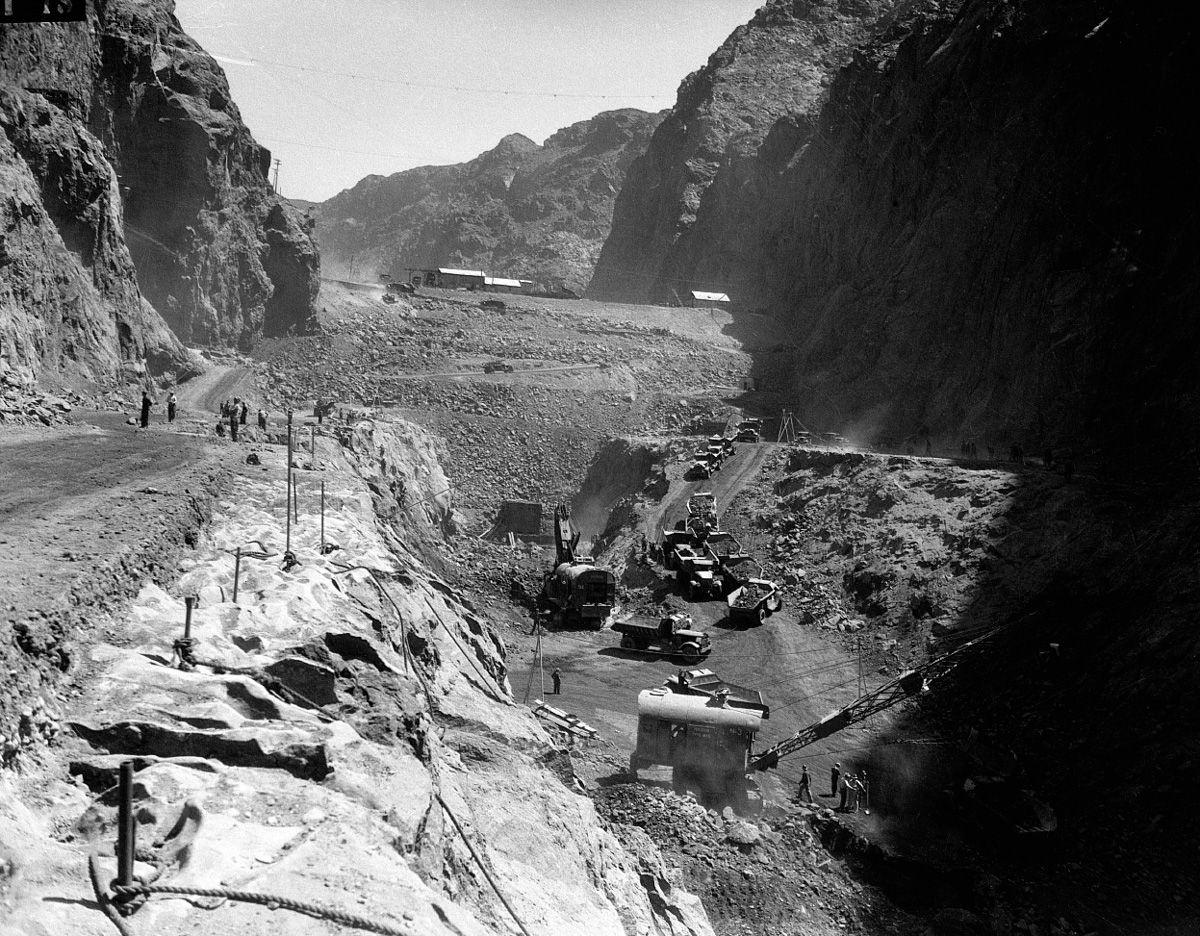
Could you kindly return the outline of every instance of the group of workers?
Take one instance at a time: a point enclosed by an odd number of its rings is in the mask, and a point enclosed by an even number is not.
[[[851,772],[843,773],[839,761],[831,769],[831,781],[829,797],[840,796],[838,810],[842,812],[857,812],[861,804],[865,810],[869,808],[869,783],[866,770],[861,768],[857,776]],[[810,804],[814,803],[811,787],[811,779],[806,765],[802,765],[798,791],[798,797]]]
[[[144,389],[142,395],[139,422],[140,428],[148,428],[152,406],[154,405],[148,389]],[[175,393],[171,391],[166,401],[168,422],[174,422],[177,411],[177,398]]]

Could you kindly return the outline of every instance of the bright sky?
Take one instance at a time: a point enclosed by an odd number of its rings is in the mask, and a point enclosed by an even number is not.
[[[185,29],[223,65],[243,118],[257,139],[281,159],[280,190],[285,196],[323,200],[372,173],[387,174],[420,165],[463,162],[492,147],[504,135],[518,131],[541,143],[553,131],[606,110],[632,106],[651,111],[671,107],[681,78],[701,65],[735,27],[749,20],[762,0],[176,0],[176,12]]]

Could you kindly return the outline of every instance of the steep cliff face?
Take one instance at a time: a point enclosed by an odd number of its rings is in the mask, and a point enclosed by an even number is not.
[[[587,284],[610,225],[614,200],[630,163],[642,152],[661,116],[630,109],[603,113],[554,133],[542,147],[518,133],[504,138],[495,148],[464,164],[416,168],[386,177],[370,176],[316,208],[317,234],[326,268],[335,275],[373,279],[380,270],[402,275],[404,267],[461,266],[532,279],[542,288],[582,290]]]
[[[799,335],[796,376],[807,397],[838,387],[847,415],[872,416],[877,432],[894,436],[929,424],[1037,446],[1105,444],[1133,457],[1153,453],[1153,439],[1195,438],[1196,364],[1195,183],[1185,141],[1190,128],[1173,103],[1197,88],[1197,68],[1187,49],[1195,28],[1180,12],[1147,13],[1125,0],[1093,0],[1044,7],[1028,2],[997,5],[971,1],[958,10],[915,20],[863,49],[838,81],[814,136],[792,151],[771,187],[775,200],[758,225],[745,230],[762,260],[747,271]]]
[[[680,86],[677,102],[657,130],[645,154],[634,162],[615,206],[612,233],[604,245],[589,292],[594,297],[640,301],[669,299],[691,288],[719,287],[734,293],[740,273],[730,264],[705,270],[699,279],[691,277],[688,260],[707,236],[696,232],[714,200],[736,213],[754,158],[773,124],[786,115],[803,124],[815,116],[824,101],[833,73],[849,59],[851,49],[907,5],[893,0],[771,0],[748,23],[734,31],[703,68],[688,76]]]
[[[101,40],[103,70],[93,122],[112,151],[125,191],[127,232],[143,292],[185,341],[245,344],[258,333],[274,336],[307,329],[319,281],[319,258],[299,212],[274,193],[268,181],[270,152],[255,142],[241,120],[221,68],[181,29],[171,3],[108,3]]]
[[[1182,13],[1146,13],[1125,0],[1082,0],[1045,9],[1029,3],[970,3],[926,3],[897,7],[838,73],[820,113],[783,116],[735,172],[721,169],[697,210],[695,220],[648,282],[660,293],[676,274],[687,283],[725,283],[744,307],[770,310],[797,335],[784,384],[807,420],[857,429],[863,438],[896,441],[925,429],[1005,447],[1012,440],[1040,453],[1043,446],[1115,446],[1129,458],[1152,451],[1151,439],[1195,438],[1196,277],[1188,258],[1195,256],[1195,187],[1183,142],[1188,128],[1174,102],[1197,88],[1197,69],[1185,51],[1194,31]],[[653,229],[641,222],[627,235],[620,208],[592,290],[614,281],[605,264]],[[755,80],[764,95],[777,84],[769,73]]]
[[[137,288],[134,268],[122,236],[121,206],[116,177],[97,139],[41,96],[0,89],[0,255],[0,371],[13,371],[22,382],[50,374],[92,382],[116,375],[124,365],[139,371],[144,360],[157,372],[181,364],[183,350],[157,313],[143,300]]]
[[[6,26],[0,33],[0,200],[0,261],[5,267],[0,283],[0,357],[25,376],[99,382],[126,373],[186,368],[181,343],[247,343],[256,333],[281,334],[306,326],[318,284],[318,255],[298,212],[274,195],[266,181],[269,153],[257,145],[241,122],[219,67],[183,33],[167,0],[145,4],[97,0],[83,24]]]

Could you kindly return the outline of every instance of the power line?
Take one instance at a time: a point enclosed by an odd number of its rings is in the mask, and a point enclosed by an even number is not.
[[[639,94],[635,93],[603,94],[584,92],[531,90],[508,88],[488,88],[381,77],[367,74],[348,72],[245,56],[238,57],[255,64],[380,83],[415,88],[482,94],[494,94],[504,96],[514,96],[605,100],[624,99],[655,100],[672,96],[668,94]]]
[[[251,64],[354,79],[392,85],[423,89],[507,96],[601,100],[656,100],[675,97],[673,93],[648,94],[631,92],[625,93],[598,93],[555,90],[551,91],[496,87],[492,88],[383,77],[368,74],[349,72],[260,58],[238,52],[236,58],[226,57],[226,64]],[[103,35],[152,46],[161,49],[173,50],[195,55],[204,55],[216,59],[213,54],[199,45],[189,46],[166,44],[136,37],[123,33],[104,32]]]

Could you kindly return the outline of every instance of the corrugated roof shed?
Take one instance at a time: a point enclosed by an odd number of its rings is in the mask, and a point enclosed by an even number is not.
[[[447,268],[438,268],[439,274],[484,278],[484,273],[480,271],[459,269]]]
[[[521,288],[522,281],[515,279],[486,276],[484,278],[485,285],[490,285],[513,288]]]
[[[720,302],[729,302],[731,301],[728,295],[723,293],[699,291],[693,290],[690,295],[696,300]]]

